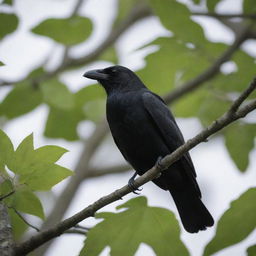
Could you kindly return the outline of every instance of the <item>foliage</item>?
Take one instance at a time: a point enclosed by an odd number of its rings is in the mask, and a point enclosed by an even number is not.
[[[132,199],[117,207],[117,209],[126,209],[118,213],[109,213],[111,212],[97,213],[96,218],[101,218],[105,219],[90,230],[85,241],[85,245],[80,254],[80,256],[88,255],[93,256],[97,256],[106,246],[110,246],[112,256],[122,255],[127,256],[133,256],[141,243],[145,243],[151,246],[155,253],[160,256],[170,255],[189,255],[188,251],[179,238],[180,236],[180,231],[178,223],[173,213],[166,209],[157,207],[151,207],[147,206],[147,199],[144,197],[137,197],[139,198]],[[108,234],[103,236],[102,234]]]
[[[209,242],[205,249],[204,255],[206,256],[211,255],[216,252],[222,249],[240,242],[244,239],[255,229],[256,225],[255,213],[256,209],[256,205],[253,203],[255,199],[256,195],[256,188],[251,188],[243,194],[236,200],[231,203],[231,207],[225,212],[218,222],[216,234],[214,238]]]
[[[33,138],[32,134],[26,137],[15,150],[9,138],[1,129],[0,132],[0,174],[3,181],[0,187],[0,195],[4,196],[11,192],[15,192],[13,194],[5,198],[4,201],[10,209],[14,209],[20,212],[34,215],[44,220],[44,212],[40,200],[35,193],[37,191],[50,190],[53,186],[72,174],[71,171],[55,163],[68,150],[57,146],[45,146],[35,149],[33,145]],[[14,230],[18,236],[24,225],[18,223]],[[16,224],[17,221],[17,217],[14,212],[11,211],[11,217]]]
[[[80,43],[87,39],[87,38],[90,34],[92,30],[92,25],[91,21],[87,18],[79,16],[72,16],[72,17],[65,19],[49,19],[44,21],[37,26],[32,29],[33,32],[40,35],[49,37],[58,42],[65,45],[72,45]]]

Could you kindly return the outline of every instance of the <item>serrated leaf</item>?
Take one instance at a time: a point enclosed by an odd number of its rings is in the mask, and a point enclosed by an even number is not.
[[[40,90],[34,88],[27,82],[22,82],[18,84],[17,84],[3,100],[0,105],[0,115],[6,116],[7,118],[11,119],[27,113],[31,111],[41,104],[42,102],[42,95],[40,91]]]
[[[209,11],[210,12],[214,12],[215,10],[215,8],[220,1],[221,3],[221,0],[207,0],[206,5],[207,3],[207,7]]]
[[[43,95],[44,101],[51,106],[55,108],[65,110],[69,110],[73,108],[74,106],[74,96],[69,90],[66,85],[65,85],[56,79],[52,79],[47,81],[40,85]]]
[[[9,216],[10,216],[12,227],[12,232],[16,241],[18,241],[24,233],[28,227],[22,219],[17,215],[13,209],[9,208],[8,211]]]
[[[247,169],[249,162],[249,154],[253,148],[254,146],[254,140],[256,136],[256,124],[241,123],[237,122],[237,123],[231,125],[226,128],[224,133],[225,139],[225,144],[232,159],[233,160],[240,171],[244,171]]]
[[[30,134],[20,143],[14,154],[13,160],[7,164],[10,170],[17,174],[27,174],[31,172],[32,171],[30,167],[31,164],[35,162],[33,160],[35,155],[33,143],[33,134]]]
[[[256,2],[253,0],[243,0],[243,7],[244,13],[255,13],[256,11]]]
[[[83,115],[82,109],[78,109],[74,108],[72,110],[66,111],[59,109],[54,108],[50,108],[50,110],[46,124],[44,135],[50,138],[63,138],[70,141],[77,140],[79,137],[77,133],[77,126],[79,122],[85,118],[84,113]]]
[[[42,219],[44,219],[45,218],[43,208],[41,203],[39,199],[32,191],[27,188],[24,188],[17,190],[14,195],[13,204],[12,206],[18,211],[29,214],[34,215]]]
[[[28,175],[23,175],[20,180],[21,183],[25,183],[30,189],[38,191],[42,191],[49,190],[55,185],[60,182],[64,179],[73,174],[73,172],[66,168],[58,165],[57,164],[41,163],[37,163],[32,169],[34,170]]]
[[[141,243],[145,243],[152,247],[157,256],[185,255],[189,255],[188,251],[180,239],[180,231],[178,223],[173,213],[166,209],[157,207],[151,207],[147,206],[147,201],[145,197],[140,197],[133,199],[118,207],[118,209],[127,208],[126,210],[119,213],[102,213],[96,214],[97,218],[104,218],[104,220],[98,224],[88,232],[84,247],[80,253],[80,256],[88,255],[93,256],[97,256],[106,246],[110,246],[111,250],[110,256],[133,256]],[[101,234],[107,234],[107,236]]]
[[[250,246],[247,250],[247,256],[255,256],[256,254],[256,245],[252,245],[254,246]]]
[[[37,34],[49,37],[60,43],[67,45],[72,45],[80,43],[86,40],[91,33],[92,31],[92,24],[91,20],[85,17],[79,16],[73,16],[75,17],[60,19],[48,19],[44,21],[32,29],[33,32]]]
[[[18,26],[18,20],[17,16],[13,14],[1,13],[0,14],[0,40],[5,36],[8,34],[9,34],[16,30],[17,26]]]
[[[13,160],[14,150],[13,145],[11,141],[7,135],[0,129],[0,172],[3,171],[5,165],[7,165]]]
[[[68,152],[68,150],[59,146],[52,145],[48,145],[39,148],[35,150],[35,153],[36,161],[42,161],[46,163],[54,163],[59,160],[60,157],[67,152]]]
[[[238,243],[244,239],[255,229],[256,225],[256,220],[255,216],[256,208],[255,200],[256,196],[256,188],[251,188],[241,195],[238,199],[233,201],[230,207],[223,215],[218,222],[217,227],[216,233],[212,240],[207,245],[204,252],[204,256],[212,255],[212,254],[232,245]]]
[[[162,1],[156,0],[149,0],[151,6],[153,10],[160,19],[162,23],[168,30],[172,31],[177,38],[186,42],[191,42],[196,43],[202,46],[206,40],[205,39],[202,27],[193,21],[191,19],[190,14],[191,16],[190,10],[185,6],[187,5],[171,0]],[[181,29],[185,27],[187,29]]]
[[[26,184],[30,189],[35,190],[49,190],[53,186],[68,176],[69,176],[73,173],[71,171],[54,163],[58,160],[61,155],[67,151],[61,147],[55,146],[47,146],[34,150],[33,143],[33,138],[32,134],[24,139],[18,147],[14,154],[14,158],[11,164],[8,165],[9,169],[19,175],[19,184]]]

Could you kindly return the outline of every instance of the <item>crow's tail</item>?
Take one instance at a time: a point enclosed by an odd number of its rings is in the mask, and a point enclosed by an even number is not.
[[[214,222],[213,218],[199,197],[199,196],[194,193],[188,188],[184,188],[183,190],[171,189],[170,188],[170,192],[173,198],[177,208],[183,225],[186,231],[191,233],[195,233],[199,231],[200,230],[204,230],[208,227],[213,226]]]

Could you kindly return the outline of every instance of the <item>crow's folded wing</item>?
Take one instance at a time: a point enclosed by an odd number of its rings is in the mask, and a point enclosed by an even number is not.
[[[184,139],[180,130],[177,125],[173,116],[168,108],[160,97],[148,91],[148,92],[143,93],[142,97],[144,106],[146,110],[150,116],[154,127],[156,128],[159,135],[162,139],[170,151],[171,153],[184,143]],[[196,177],[196,173],[189,153],[186,153],[181,159],[181,161],[186,170],[189,170],[189,177],[192,173],[192,176]]]

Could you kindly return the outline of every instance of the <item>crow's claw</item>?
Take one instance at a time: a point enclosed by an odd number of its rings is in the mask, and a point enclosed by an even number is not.
[[[161,162],[162,158],[162,156],[159,156],[157,159],[156,164],[155,162],[155,166],[157,169],[164,170],[165,167],[164,166]]]
[[[134,183],[134,180],[137,175],[137,172],[135,172],[135,174],[130,178],[128,182],[128,186],[134,191],[131,191],[135,194],[139,195],[141,193],[139,193],[135,191],[140,191],[144,188],[137,188]]]

